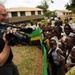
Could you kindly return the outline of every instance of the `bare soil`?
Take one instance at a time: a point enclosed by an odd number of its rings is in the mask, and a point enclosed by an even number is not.
[[[19,46],[21,45],[12,47],[13,52],[14,56],[13,60],[14,62],[17,66],[19,70],[20,75],[42,75],[43,71],[43,57],[42,50],[41,50],[36,46]]]

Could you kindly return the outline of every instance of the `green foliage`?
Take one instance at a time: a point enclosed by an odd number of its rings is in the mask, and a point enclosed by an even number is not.
[[[56,16],[55,11],[52,11],[51,14],[52,17],[55,17]]]
[[[43,6],[42,5],[38,5],[37,8],[43,9]]]
[[[55,3],[53,2],[55,1],[51,0],[51,3]]]
[[[71,10],[75,13],[75,0],[71,0],[69,4],[68,2],[65,6],[66,6],[66,9]]]
[[[49,7],[49,6],[45,0],[44,2],[42,2],[43,7],[43,11],[46,12]]]
[[[43,4],[36,6],[39,8],[43,9],[43,12],[46,12],[49,7],[49,6],[45,0],[44,2],[41,3]]]
[[[43,14],[47,17],[50,17],[52,13],[52,12],[48,10]]]
[[[44,19],[40,21],[42,22],[41,23],[45,24],[49,23],[47,21],[47,19]]]
[[[33,18],[32,20],[31,18],[30,22],[34,22]]]
[[[39,4],[37,7],[38,8],[42,9],[45,17],[55,16],[54,12],[51,12],[49,9],[48,11],[49,6],[49,4],[48,6],[49,1],[52,3],[54,3],[54,1],[52,0],[44,0],[43,1],[40,6]]]

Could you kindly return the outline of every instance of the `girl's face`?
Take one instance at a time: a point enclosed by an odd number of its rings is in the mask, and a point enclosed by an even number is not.
[[[56,41],[52,41],[54,40],[50,41],[50,46],[54,51],[56,49],[57,45]]]

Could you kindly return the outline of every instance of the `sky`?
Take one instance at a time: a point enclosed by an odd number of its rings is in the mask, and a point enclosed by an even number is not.
[[[0,0],[0,3],[4,4],[6,8],[19,7],[36,7],[36,6],[41,4],[43,1],[44,0]],[[54,2],[55,3],[51,3],[50,0],[48,0],[49,10],[65,10],[65,4],[69,3],[69,0],[53,0]]]

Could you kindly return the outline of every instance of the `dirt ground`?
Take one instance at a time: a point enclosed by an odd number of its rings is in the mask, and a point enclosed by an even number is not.
[[[20,75],[42,75],[43,71],[43,58],[42,49],[41,51],[38,47],[34,46],[14,46],[16,47],[12,47],[14,56],[13,60],[14,62],[17,66],[19,70]]]

